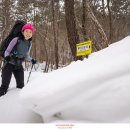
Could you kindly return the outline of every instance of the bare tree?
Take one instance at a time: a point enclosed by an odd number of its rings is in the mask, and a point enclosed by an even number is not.
[[[1,10],[0,8],[1,16],[2,28],[1,26],[2,30],[1,39],[2,40],[6,37],[9,32],[10,28],[12,24],[11,23],[11,6],[12,4],[11,0],[6,1],[8,0],[2,0],[0,6],[1,4]]]
[[[53,29],[54,43],[54,47],[55,61],[56,69],[58,69],[59,58],[58,53],[58,38],[57,35],[58,37],[58,32],[55,30],[59,30],[57,29],[58,27],[57,26],[55,14],[55,9],[54,0],[51,0],[52,10],[52,17]],[[57,6],[58,6],[58,2],[59,3],[58,1]],[[58,7],[57,8],[58,11]]]
[[[110,6],[110,0],[107,0],[107,5],[109,16],[108,14],[109,18],[109,31],[110,29],[109,34],[109,41],[111,44],[112,40],[113,33],[112,24],[112,18]]]
[[[86,29],[86,0],[82,0],[82,7],[83,9],[82,13],[83,11],[82,18],[82,30],[84,41],[87,41],[88,39]]]
[[[85,12],[89,14],[88,15],[95,24],[95,25],[97,28],[100,35],[102,39],[102,48],[104,48],[108,46],[108,40],[106,35],[101,25],[94,14],[89,4],[89,2],[86,2],[86,4],[87,12]]]
[[[80,42],[78,33],[76,27],[75,15],[74,10],[74,0],[68,1],[70,0],[65,0],[65,14],[66,24],[68,39],[70,46],[72,54],[74,60],[78,60],[79,58],[81,61],[81,57],[77,57],[76,54],[76,44]]]

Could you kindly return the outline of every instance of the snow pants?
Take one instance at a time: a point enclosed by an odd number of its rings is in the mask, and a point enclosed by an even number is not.
[[[13,74],[14,74],[14,78],[15,76],[17,86],[15,87],[19,88],[23,88],[24,86],[24,72],[22,64],[21,66],[16,66],[9,63],[7,63],[2,70],[2,76],[1,74],[2,78],[2,82],[1,89],[5,90],[6,92],[9,87],[10,82],[12,75]]]

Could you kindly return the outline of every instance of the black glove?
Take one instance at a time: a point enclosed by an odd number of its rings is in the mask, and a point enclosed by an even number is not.
[[[32,64],[36,64],[38,62],[34,59],[31,60]]]
[[[9,57],[11,56],[7,56],[4,58],[6,62],[9,62],[11,58]]]

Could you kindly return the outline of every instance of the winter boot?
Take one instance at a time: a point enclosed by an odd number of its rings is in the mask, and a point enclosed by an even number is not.
[[[6,94],[7,92],[8,91],[2,88],[0,88],[0,97]]]

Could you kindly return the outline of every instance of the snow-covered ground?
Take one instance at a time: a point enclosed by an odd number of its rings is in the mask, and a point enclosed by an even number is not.
[[[98,122],[102,123],[107,122],[111,123],[115,122],[121,123],[125,122],[126,123],[130,122],[130,85],[130,59],[129,61],[130,53],[130,35],[124,39],[116,43],[111,44],[109,47],[102,50],[98,52],[91,54],[88,59],[84,59],[83,61],[79,61],[73,62],[69,65],[65,67],[51,72],[46,74],[38,72],[32,72],[31,78],[29,83],[21,90],[14,89],[15,85],[14,78],[11,82],[11,88],[8,93],[4,96],[0,98],[0,122],[43,122],[47,123],[54,122],[69,122],[98,123]],[[25,78],[26,80],[29,72],[25,72]],[[10,114],[3,114],[7,112]]]
[[[40,115],[37,114],[31,110],[28,109],[27,110],[25,106],[21,105],[19,98],[19,94],[21,90],[22,89],[16,89],[15,80],[13,76],[12,78],[9,90],[8,90],[7,94],[1,97],[0,98],[0,123],[42,123],[43,121]],[[25,78],[27,81],[28,73],[30,72],[25,72]],[[30,78],[34,79],[37,73],[34,75],[32,72],[32,77]]]

